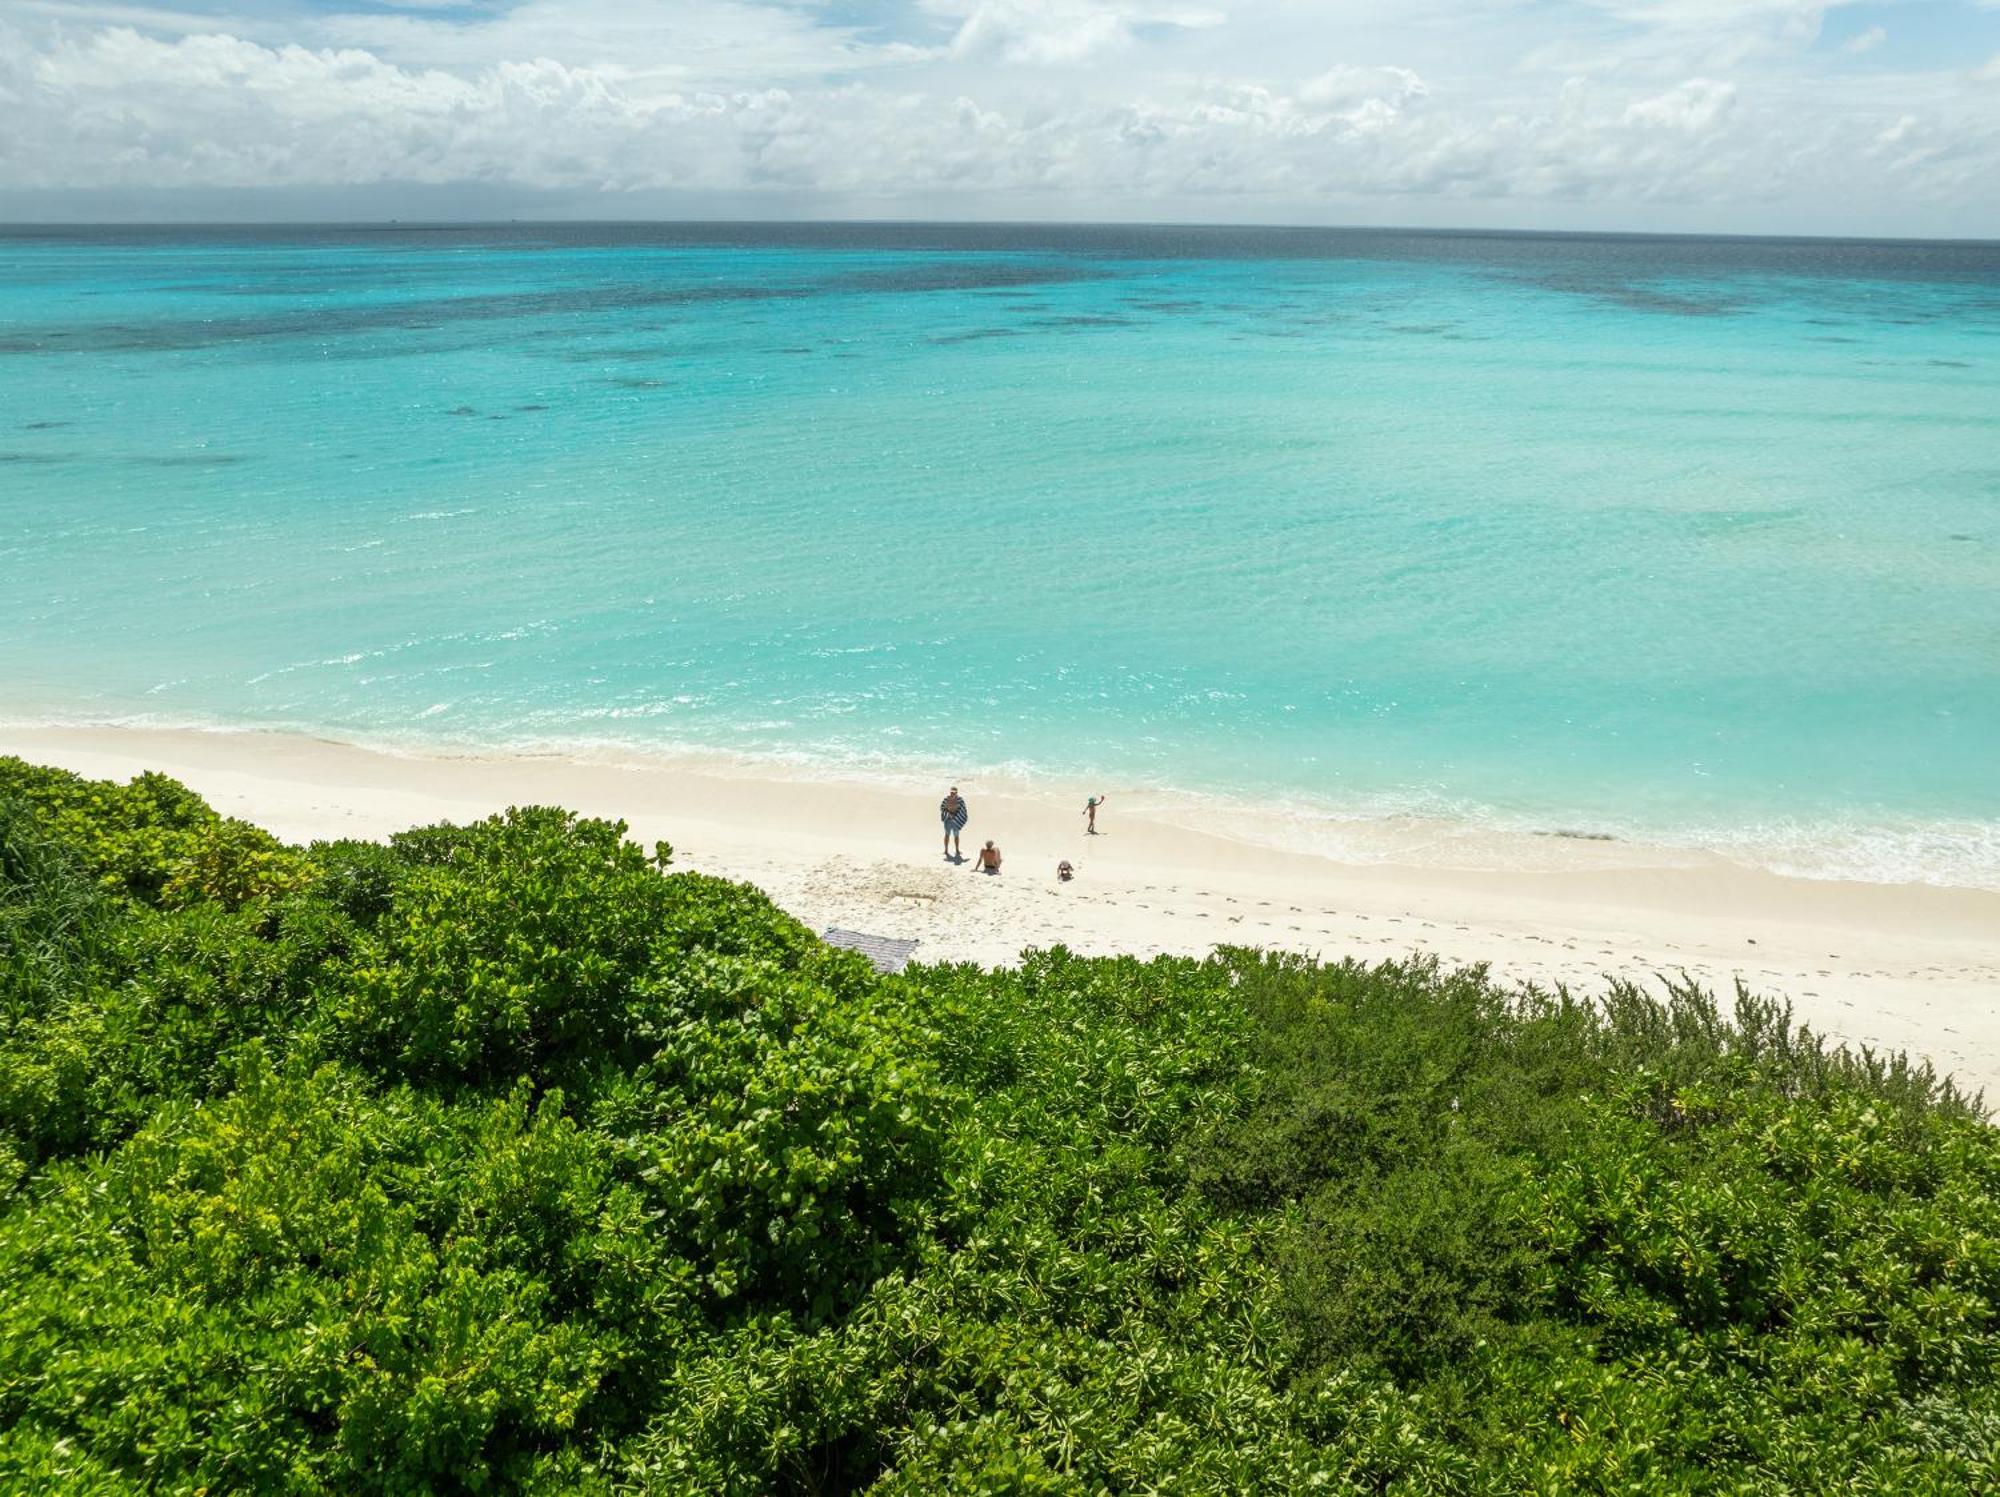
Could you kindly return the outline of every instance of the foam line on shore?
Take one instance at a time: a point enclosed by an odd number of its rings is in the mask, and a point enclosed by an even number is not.
[[[995,880],[942,860],[934,788],[756,773],[740,761],[613,764],[555,756],[421,757],[283,734],[0,726],[0,752],[116,779],[154,768],[187,782],[219,808],[295,839],[382,836],[415,824],[478,817],[512,804],[551,803],[628,821],[637,840],[671,840],[682,866],[754,883],[816,930],[832,925],[919,941],[918,959],[1006,963],[1025,948],[1062,943],[1085,953],[1198,954],[1223,943],[1373,960],[1424,952],[1452,964],[1485,963],[1507,981],[1593,993],[1614,977],[1652,984],[1682,974],[1726,993],[1735,983],[1790,999],[1800,1020],[1839,1041],[1925,1055],[1970,1087],[2000,1093],[2000,892],[1813,880],[1739,866],[1717,856],[1653,860],[1633,845],[1560,838],[1519,839],[1561,854],[1558,863],[1487,870],[1338,860],[1182,822],[1177,811],[1114,792],[1098,838],[1083,833],[1080,793],[962,778],[974,814],[967,840],[999,839],[1006,871]],[[1053,878],[1065,858],[1079,871],[1071,884]]]
[[[97,718],[48,714],[0,716],[0,731],[130,731],[305,738],[403,759],[552,761],[643,771],[690,769],[720,778],[787,781],[831,787],[863,786],[921,797],[943,782],[971,778],[1009,796],[1076,800],[1108,788],[1155,820],[1280,851],[1312,853],[1336,862],[1480,872],[1555,871],[1567,868],[1688,868],[1724,864],[1814,880],[1929,885],[2000,892],[2000,820],[1876,817],[1850,820],[1744,817],[1662,828],[1631,817],[1585,819],[1481,805],[1418,791],[1341,798],[1130,783],[1115,774],[1058,773],[1028,761],[962,766],[887,753],[856,757],[806,749],[749,753],[697,742],[519,734],[498,742],[425,732],[353,732],[311,723],[246,723],[131,712]]]

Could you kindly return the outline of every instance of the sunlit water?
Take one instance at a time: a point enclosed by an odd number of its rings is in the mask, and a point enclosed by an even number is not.
[[[1390,813],[1704,846],[1813,873],[2000,885],[2000,247],[1271,231],[528,227],[478,230],[0,232],[0,715],[293,727],[371,741],[718,750],[864,769],[990,770],[1285,804],[1301,838]]]

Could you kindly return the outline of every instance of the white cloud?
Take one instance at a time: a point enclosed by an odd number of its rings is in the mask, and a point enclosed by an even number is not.
[[[0,161],[14,181],[100,185],[499,180],[554,187],[751,189],[775,186],[869,193],[886,181],[929,190],[1057,190],[1116,197],[1293,192],[1577,196],[1642,172],[1647,195],[1685,194],[1706,158],[1696,149],[1677,154],[1648,140],[1662,129],[1694,136],[1717,126],[1735,97],[1730,86],[1699,79],[1622,109],[1571,98],[1553,115],[1436,120],[1410,108],[1428,89],[1410,69],[1335,69],[1290,92],[1254,85],[1191,83],[1108,104],[1082,103],[1063,110],[990,108],[970,98],[854,85],[814,92],[639,93],[607,71],[540,60],[459,73],[398,67],[359,49],[274,48],[216,35],[162,42],[121,27],[47,53],[34,69],[40,117],[68,121],[78,144]]]
[[[1148,28],[1199,29],[1219,24],[1224,18],[1214,11],[1108,0],[932,0],[926,8],[934,14],[958,21],[946,53],[953,61],[998,63],[1036,67],[1069,67],[1134,44]]]
[[[460,12],[385,13],[370,11],[325,15],[309,23],[307,41],[365,48],[391,61],[412,65],[471,67],[544,59],[699,87],[757,87],[896,63],[915,50],[865,41],[853,27],[819,22],[810,8],[745,0],[673,0],[668,4],[641,5],[625,0],[529,0],[470,20]]]
[[[529,0],[506,11],[403,8],[308,17],[268,10],[229,19],[36,0],[0,0],[0,195],[8,189],[246,188],[478,183],[579,193],[778,192],[980,215],[1029,198],[1085,217],[1121,206],[1266,203],[1265,216],[1318,217],[1360,203],[1407,222],[1416,203],[1519,204],[1528,222],[1587,208],[1601,220],[1683,204],[1691,227],[1788,226],[1781,204],[1834,204],[1855,231],[1904,226],[1918,209],[2000,230],[2000,96],[1983,87],[2000,69],[1861,77],[1787,34],[1817,29],[1820,5],[1774,0],[1585,0],[1594,22],[1545,26],[1540,6],[1413,0],[1391,12],[1358,0],[1227,0],[1227,9],[1172,0],[921,0],[898,31],[859,26],[813,1],[687,0],[644,9],[615,0]]]
[[[983,0],[966,16],[951,41],[950,55],[957,60],[996,60],[1008,63],[1045,66],[1076,64],[1131,41],[1130,23],[1122,13],[1080,4],[1030,3],[1026,0]]]
[[[1862,55],[1879,47],[1887,40],[1888,34],[1884,27],[1875,25],[1859,33],[1843,44],[1842,50],[1849,55]]]
[[[1875,144],[1880,147],[1894,147],[1910,139],[1919,126],[1919,121],[1915,116],[1906,114],[1898,118],[1896,122],[1883,130],[1875,138]]]
[[[1735,106],[1736,92],[1734,85],[1707,78],[1692,78],[1663,94],[1635,102],[1624,111],[1624,123],[1678,130],[1691,134],[1709,133],[1728,116]]]
[[[1430,92],[1423,78],[1413,70],[1401,67],[1360,67],[1342,64],[1306,82],[1298,91],[1301,102],[1337,109],[1354,108],[1376,100],[1396,110],[1423,98]]]

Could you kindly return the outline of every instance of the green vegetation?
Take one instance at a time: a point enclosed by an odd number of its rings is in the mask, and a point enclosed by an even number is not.
[[[1727,1023],[1699,992],[1589,1004],[1410,963],[1367,968],[1231,952],[1201,963],[1030,955],[1012,972],[938,966],[883,980],[740,886],[666,870],[611,826],[540,808],[370,843],[286,847],[155,775],[116,787],[0,759],[0,1491],[216,1492],[1966,1492],[2000,1487],[2000,1145],[1977,1108],[1919,1068],[1833,1054],[1754,1000]]]

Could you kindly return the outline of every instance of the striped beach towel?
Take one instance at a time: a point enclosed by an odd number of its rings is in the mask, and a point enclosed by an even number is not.
[[[948,797],[941,802],[940,809],[942,823],[947,832],[956,834],[962,831],[968,820],[969,808],[962,796],[955,801]]]

